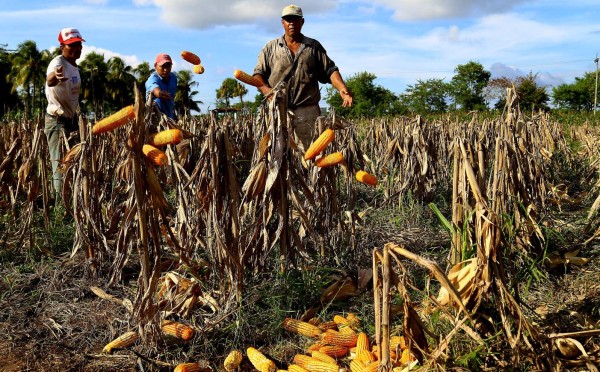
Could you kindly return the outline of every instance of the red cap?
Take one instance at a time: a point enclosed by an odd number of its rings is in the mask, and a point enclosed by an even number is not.
[[[165,63],[167,63],[167,62],[172,64],[172,60],[170,56],[169,55],[164,53],[161,53],[157,55],[155,59],[155,65],[161,66]]]
[[[59,32],[58,39],[59,43],[62,44],[69,44],[80,41],[85,42],[77,28],[64,28]]]

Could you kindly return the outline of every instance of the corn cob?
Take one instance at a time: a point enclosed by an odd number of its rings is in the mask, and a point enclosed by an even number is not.
[[[376,357],[379,360],[381,360],[381,353],[380,353],[377,345],[373,345],[372,348],[372,352]],[[397,359],[397,354],[394,349],[390,349],[390,359],[395,360]]]
[[[181,53],[181,57],[186,61],[194,65],[199,65],[201,62],[200,58],[194,53],[187,51],[182,51]]]
[[[247,350],[247,354],[248,358],[252,364],[258,371],[263,372],[273,372],[278,370],[274,362],[268,358],[258,350],[250,346]]]
[[[328,344],[325,343],[320,341],[317,342],[309,346],[306,351],[308,352],[306,353],[310,353],[315,350],[318,350],[322,347]]]
[[[367,366],[371,363],[375,361],[377,359],[374,354],[370,351],[365,349],[359,349],[361,350],[357,350],[357,353],[355,359],[356,359],[362,363]]]
[[[230,371],[232,371],[238,368],[242,360],[242,353],[238,350],[232,350],[228,355],[225,360],[224,362],[224,366],[225,370]]]
[[[390,349],[394,350],[398,349],[403,350],[407,348],[409,346],[407,346],[405,338],[402,336],[393,336],[391,337],[390,338]]]
[[[306,369],[296,364],[292,364],[288,366],[288,371],[291,372],[309,372]]]
[[[309,356],[300,354],[296,354],[294,357],[293,362],[311,372],[338,372],[340,367],[336,364],[328,363]]]
[[[350,322],[344,317],[340,315],[335,315],[334,317],[334,321],[337,325],[338,330],[342,333],[349,333],[353,334],[356,333],[350,326]]]
[[[318,327],[306,322],[290,318],[287,318],[283,321],[282,326],[283,328],[290,332],[296,333],[301,335],[314,338],[319,336],[322,332]]]
[[[99,134],[111,131],[125,124],[130,120],[135,120],[135,115],[133,105],[131,105],[123,108],[117,112],[101,120],[94,125],[92,129],[92,134],[96,135]]]
[[[184,324],[168,320],[163,321],[161,329],[162,329],[164,333],[168,334],[187,341],[192,338],[194,334],[194,330],[190,327]]]
[[[317,350],[311,352],[311,356],[316,359],[320,360],[324,362],[335,364],[337,363],[335,358],[332,357],[324,353]]]
[[[337,323],[334,322],[336,321],[327,321],[329,322],[324,322],[318,325],[319,329],[324,332],[328,330],[329,329],[333,329],[333,330],[337,329]]]
[[[358,182],[364,183],[368,185],[375,186],[377,185],[378,181],[376,177],[362,170],[359,170],[356,174],[356,178]]]
[[[199,64],[198,65],[194,65],[193,70],[194,73],[199,74],[203,74],[205,70],[204,66]]]
[[[332,345],[336,345],[348,347],[352,347],[356,346],[357,338],[356,333],[348,334],[332,330],[327,330],[322,336],[322,341]]]
[[[347,347],[338,345],[324,345],[319,348],[318,351],[327,355],[333,358],[339,359],[347,355],[349,350]]]
[[[147,158],[154,164],[160,166],[167,164],[168,159],[167,158],[166,154],[162,151],[153,146],[148,144],[144,144],[142,150],[142,151]]]
[[[153,146],[157,147],[175,144],[179,143],[183,138],[183,134],[181,130],[177,129],[169,129],[156,133],[152,134],[149,139],[149,144]]]
[[[411,350],[407,348],[402,351],[400,362],[401,365],[404,365],[410,362],[415,360],[415,358],[410,351]]]
[[[236,69],[235,69],[233,74],[236,79],[247,84],[257,87],[257,88],[262,86],[265,85],[261,83],[261,81],[254,77],[240,70]]]
[[[356,346],[357,352],[361,350],[365,350],[370,351],[369,341],[368,336],[365,332],[360,332],[357,337],[357,342]]]
[[[323,168],[326,167],[330,167],[336,165],[345,163],[344,162],[344,158],[341,152],[336,152],[329,154],[326,156],[320,157],[320,158],[316,160],[315,164],[319,167]]]
[[[333,130],[329,128],[322,132],[320,136],[312,143],[306,151],[304,157],[305,160],[309,160],[315,158],[327,145],[333,141],[335,134]]]
[[[346,317],[346,318],[349,322],[351,327],[355,330],[357,331],[361,327],[360,320],[354,313],[348,313]]]
[[[203,371],[199,364],[195,363],[184,363],[177,365],[173,372],[199,372]]]
[[[103,349],[103,353],[112,353],[113,349],[120,348],[118,349],[125,348],[133,344],[139,337],[138,333],[135,331],[128,331],[110,342]]]
[[[356,359],[353,359],[350,363],[349,365],[350,369],[351,372],[363,372],[366,366]]]

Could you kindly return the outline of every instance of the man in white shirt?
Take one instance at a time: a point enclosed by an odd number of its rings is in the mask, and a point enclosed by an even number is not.
[[[62,157],[60,152],[61,136],[63,132],[67,139],[71,133],[78,131],[78,118],[77,111],[79,103],[79,95],[81,84],[81,79],[76,61],[81,55],[83,38],[78,30],[74,28],[63,28],[57,38],[60,44],[61,54],[53,59],[48,66],[45,91],[48,102],[45,118],[45,133],[48,143],[53,174],[53,184],[58,201],[62,186],[62,177],[57,168]]]

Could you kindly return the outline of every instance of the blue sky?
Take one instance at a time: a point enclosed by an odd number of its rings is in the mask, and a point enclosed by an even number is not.
[[[594,59],[600,50],[600,8],[595,0],[373,0],[293,0],[304,9],[305,22],[303,33],[320,41],[339,67],[344,79],[364,70],[377,75],[376,83],[397,94],[404,92],[407,86],[432,78],[452,79],[456,65],[477,61],[495,77],[514,77],[530,73],[537,74],[540,83],[551,86],[573,82],[574,78],[596,69]],[[0,0],[0,43],[12,49],[25,40],[35,40],[39,49],[49,49],[57,46],[58,31],[64,27],[77,27],[85,39],[83,54],[93,51],[104,54],[106,60],[117,54],[133,67],[144,60],[153,63],[155,55],[161,51],[174,57],[174,70],[191,69],[191,65],[178,57],[181,50],[190,50],[199,55],[205,68],[205,74],[195,76],[203,111],[215,107],[215,91],[236,68],[252,73],[260,49],[267,41],[281,35],[280,11],[290,0],[61,0]],[[255,87],[248,87],[250,93],[245,99],[252,99],[256,93]]]

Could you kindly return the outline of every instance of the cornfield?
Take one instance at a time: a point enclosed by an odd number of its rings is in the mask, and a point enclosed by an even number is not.
[[[574,166],[577,156],[569,148],[562,126],[543,113],[521,114],[513,90],[508,90],[506,111],[499,117],[480,119],[476,112],[467,120],[446,117],[431,121],[419,116],[380,119],[358,124],[332,114],[318,119],[313,138],[330,129],[336,137],[317,158],[306,159],[303,144],[295,141],[283,89],[276,89],[255,116],[219,117],[217,112],[176,122],[165,117],[136,91],[135,118],[108,132],[93,134],[90,122],[80,122],[80,142],[72,145],[65,139],[66,149],[61,165],[64,182],[61,198],[73,220],[75,231],[71,256],[84,255],[86,274],[106,282],[106,288],[122,283],[124,268],[132,259],[140,262],[135,296],[128,310],[143,342],[154,343],[166,313],[202,325],[203,333],[222,327],[244,296],[246,279],[252,274],[298,270],[311,263],[363,249],[358,243],[362,219],[357,198],[370,187],[357,182],[355,175],[361,170],[377,177],[371,192],[379,192],[382,203],[401,205],[410,197],[428,203],[444,199],[451,207],[448,217],[436,209],[448,230],[450,246],[446,261],[438,264],[411,251],[411,245],[393,239],[372,251],[372,263],[376,334],[372,337],[381,352],[379,367],[392,368],[389,345],[392,334],[391,297],[402,297],[404,319],[401,328],[411,353],[421,364],[443,369],[448,358],[449,344],[455,333],[465,332],[478,344],[490,335],[489,324],[502,324],[498,330],[512,350],[511,359],[528,358],[537,369],[548,370],[559,365],[556,340],[575,338],[544,334],[523,313],[514,281],[520,256],[543,257],[547,245],[541,218],[569,199],[556,168]],[[1,237],[14,250],[27,250],[36,247],[37,229],[50,230],[49,206],[53,203],[43,123],[10,123],[0,127],[0,206],[13,222]],[[428,288],[417,288],[430,307],[424,311],[411,294],[417,286],[407,278],[406,259],[426,268],[437,281],[438,296]],[[177,129],[181,142],[160,146],[167,163],[153,163],[142,149],[157,132]],[[598,166],[597,142],[594,129],[583,126],[568,135],[582,142],[591,160],[588,173],[591,180]],[[447,334],[439,334],[424,326],[433,309],[443,312],[455,327]],[[590,242],[600,234],[596,201],[587,220]],[[334,166],[318,167],[317,160],[337,153]],[[592,367],[597,357],[584,352],[579,361]],[[340,280],[335,297],[344,284]],[[42,222],[34,218],[41,211]],[[111,297],[98,288],[99,295]]]

